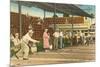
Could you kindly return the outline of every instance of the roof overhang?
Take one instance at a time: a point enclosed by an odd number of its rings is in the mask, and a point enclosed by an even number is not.
[[[66,4],[54,3],[40,2],[24,1],[20,1],[21,5],[23,5],[29,7],[35,7],[45,10],[45,11],[54,12],[56,8],[56,12],[59,13],[63,13],[73,15],[83,16],[93,18],[93,16],[87,13],[86,12],[75,5],[71,4]],[[17,1],[13,1],[11,2],[18,3],[18,1]]]

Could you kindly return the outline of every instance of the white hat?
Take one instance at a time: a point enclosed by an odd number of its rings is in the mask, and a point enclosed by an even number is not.
[[[47,30],[49,29],[44,29]]]
[[[28,33],[33,33],[33,30],[29,30]]]
[[[15,32],[15,36],[18,36],[20,34],[16,33]]]

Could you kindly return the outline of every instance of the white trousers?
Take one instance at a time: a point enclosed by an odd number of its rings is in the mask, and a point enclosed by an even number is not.
[[[23,53],[23,58],[28,58],[29,52],[29,47],[26,43],[22,42],[22,50],[24,54]]]

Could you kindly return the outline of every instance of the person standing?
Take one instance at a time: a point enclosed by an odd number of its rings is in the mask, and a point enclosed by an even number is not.
[[[49,48],[51,51],[53,47],[52,42],[53,40],[51,35],[49,34],[51,33],[48,33],[49,37]]]
[[[81,39],[80,34],[78,31],[77,38],[77,44],[79,47],[80,43],[80,37]]]
[[[54,49],[58,49],[58,45],[59,33],[57,29],[53,34],[54,38]]]
[[[12,33],[10,35],[10,50],[11,54],[10,52],[10,56],[11,58],[14,54],[13,55],[14,51],[14,37]]]
[[[19,58],[17,55],[17,53],[20,51],[21,47],[21,43],[19,39],[19,33],[15,33],[15,37],[13,41],[14,45],[13,48],[14,46],[14,53],[17,58],[18,60]]]
[[[29,46],[28,45],[29,41],[33,42],[34,43],[38,43],[40,42],[31,38],[33,34],[33,32],[34,31],[30,30],[22,37],[21,43],[22,47],[23,54],[24,52],[23,59],[24,60],[28,60],[29,50]]]
[[[72,47],[73,44],[72,43],[72,33],[73,32],[69,31],[68,36],[69,43]]]
[[[45,29],[43,35],[43,47],[46,53],[47,51],[48,53],[49,47],[49,38],[48,29]]]
[[[14,37],[11,33],[10,35],[10,45],[11,43],[10,47],[13,47],[14,45]]]
[[[63,32],[61,30],[59,34],[60,40],[60,48],[63,48],[64,47],[63,42]]]
[[[84,45],[84,33],[82,32],[80,33],[81,39],[81,45]]]
[[[19,37],[19,33],[15,33],[14,44],[14,46],[18,47],[16,46],[20,45],[21,41],[20,43]]]
[[[75,45],[76,47],[77,43],[77,35],[75,33],[73,36],[73,45]]]
[[[87,33],[85,37],[86,42],[85,43],[86,46],[89,46],[89,41],[90,37],[88,33]]]

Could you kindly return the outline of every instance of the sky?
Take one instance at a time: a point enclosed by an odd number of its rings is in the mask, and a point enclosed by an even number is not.
[[[97,8],[93,5],[78,5],[78,7],[82,9],[86,12],[90,14],[91,14],[91,13],[95,15],[95,8]]]
[[[35,16],[43,18],[44,14],[44,11],[42,9],[34,7],[30,7],[22,6],[22,14],[26,14],[27,16],[27,14],[31,16]],[[91,13],[95,15],[95,6],[91,5],[75,5],[77,6],[81,9],[82,9],[86,12],[90,14],[91,14]],[[12,3],[10,3],[11,5],[10,4],[11,8],[10,7],[11,11],[12,12],[18,12],[18,4],[10,2]],[[50,12],[47,12],[46,10],[46,17],[52,17],[54,13]],[[58,13],[56,14],[60,17],[64,16],[62,15],[64,14]]]

